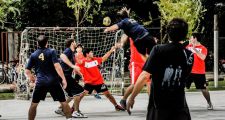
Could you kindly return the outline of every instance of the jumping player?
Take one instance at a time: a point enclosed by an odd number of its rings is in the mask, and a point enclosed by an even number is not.
[[[127,8],[124,8],[118,12],[118,17],[122,19],[120,22],[111,26],[106,28],[104,31],[104,32],[108,32],[120,29],[122,29],[127,36],[131,38],[134,42],[134,45],[138,51],[142,56],[143,59],[146,60],[148,55],[149,55],[150,51],[155,44],[156,46],[156,43],[154,39],[145,28],[138,23],[133,19],[129,18],[130,8],[128,11]]]
[[[126,101],[130,94],[132,93],[134,86],[135,85],[137,80],[139,76],[142,71],[142,67],[143,67],[145,62],[142,58],[140,54],[135,47],[133,43],[133,42],[132,38],[129,38],[130,44],[130,62],[129,66],[130,76],[131,79],[129,87],[127,88],[122,99],[121,98],[120,104],[122,107],[126,109]],[[121,38],[120,43],[118,43],[119,47],[122,47],[125,43],[126,42],[128,41],[127,37],[123,35]],[[145,84],[146,82],[147,90],[148,94],[150,94],[150,79],[146,79]]]
[[[124,109],[120,106],[117,103],[115,99],[108,90],[107,87],[108,86],[104,84],[104,80],[102,76],[98,67],[103,61],[104,63],[113,51],[114,53],[115,47],[113,46],[110,51],[109,51],[102,57],[94,57],[93,52],[91,49],[85,49],[83,53],[85,57],[82,64],[79,65],[80,69],[81,67],[81,71],[83,74],[84,80],[85,86],[84,84],[85,93],[87,94],[91,94],[93,90],[96,90],[97,93],[103,93],[110,101],[115,107],[116,110],[119,111],[124,111]]]
[[[44,100],[48,91],[51,95],[53,97],[54,101],[58,101],[61,103],[62,107],[63,110],[67,119],[69,120],[73,119],[71,117],[70,109],[68,103],[66,103],[66,101],[64,93],[63,88],[65,89],[67,87],[67,83],[61,67],[58,60],[56,55],[56,51],[47,47],[47,43],[48,39],[43,35],[40,35],[37,39],[39,48],[33,53],[31,54],[30,58],[26,67],[26,71],[25,71],[28,78],[34,82],[33,75],[31,74],[31,70],[34,66],[36,77],[37,75],[35,90],[34,88],[32,100],[29,110],[28,119],[30,120],[34,120],[36,115],[36,110],[40,100]],[[60,84],[60,80],[58,76],[60,76],[62,80],[63,89]]]

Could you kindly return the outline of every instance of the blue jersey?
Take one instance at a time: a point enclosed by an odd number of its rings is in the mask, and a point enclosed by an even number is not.
[[[46,48],[40,48],[42,49],[38,49],[33,53],[31,55],[27,65],[26,68],[27,69],[31,70],[34,66],[35,70],[35,73],[37,77],[36,85],[49,85],[60,82],[59,81],[59,77],[55,69],[54,64],[59,62],[56,54],[56,51],[52,49]]]
[[[66,48],[63,53],[64,54],[65,54],[71,63],[74,64],[75,63],[74,60],[74,53],[70,48]],[[71,75],[73,70],[73,68],[72,68],[62,61],[60,63],[64,72],[65,75]]]
[[[124,19],[118,23],[117,24],[119,28],[120,29],[124,30],[125,34],[132,38],[134,40],[141,39],[148,35],[149,34],[148,32],[144,27],[137,23],[138,22],[133,19],[127,18]]]

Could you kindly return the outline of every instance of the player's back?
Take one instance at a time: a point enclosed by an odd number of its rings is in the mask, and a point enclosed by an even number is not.
[[[125,34],[126,34],[134,40],[138,39],[142,39],[144,37],[148,34],[148,32],[143,26],[139,24],[136,20],[128,18],[126,18],[117,24],[119,27],[119,28],[124,30]]]
[[[48,83],[50,84],[55,81],[54,80],[58,78],[58,75],[55,69],[54,64],[54,63],[58,62],[58,59],[57,59],[55,50],[47,48],[40,48],[42,49],[38,49],[33,53],[31,54],[31,58],[30,58],[33,63],[33,65],[35,69],[35,73],[37,77],[37,84],[42,83],[48,84]]]

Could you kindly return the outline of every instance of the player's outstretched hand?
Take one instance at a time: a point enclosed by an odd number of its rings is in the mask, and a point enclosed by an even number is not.
[[[129,115],[131,115],[131,113],[130,109],[132,109],[135,102],[134,99],[130,98],[129,99],[127,104],[127,108],[126,108]]]
[[[115,46],[117,48],[122,48],[122,47],[121,43],[116,43]]]
[[[63,80],[62,81],[63,89],[66,89],[67,85],[67,83],[65,79]]]
[[[108,31],[107,27],[104,31],[104,33],[107,33]]]
[[[116,46],[112,46],[110,52],[114,52],[116,48]]]

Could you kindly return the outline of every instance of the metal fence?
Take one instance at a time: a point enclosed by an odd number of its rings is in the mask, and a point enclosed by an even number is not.
[[[0,47],[1,45],[0,54],[0,58],[1,56],[0,60],[3,64],[7,64],[11,62],[11,61],[15,61],[19,59],[19,48],[21,47],[19,47],[21,36],[21,32],[1,32],[1,36]]]

